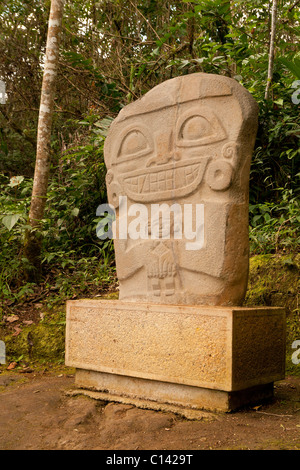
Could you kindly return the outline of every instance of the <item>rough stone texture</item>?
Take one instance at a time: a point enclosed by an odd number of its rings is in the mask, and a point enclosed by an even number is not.
[[[115,245],[117,272],[120,284],[120,299],[146,301],[169,304],[242,305],[246,291],[248,272],[248,188],[250,161],[256,135],[258,108],[250,93],[234,80],[223,76],[198,73],[172,79],[160,84],[139,100],[125,107],[113,123],[105,143],[105,160],[107,168],[107,186],[109,202],[117,209],[117,223]],[[163,222],[145,228],[148,239],[122,239],[118,227],[127,217],[129,226],[134,218],[133,204],[144,203],[150,216],[152,203],[166,204],[162,212],[167,216],[172,204],[178,204],[184,215],[184,204],[202,205],[204,214],[204,225],[198,249],[188,250],[186,246],[190,241],[185,238],[176,239],[175,232],[181,229],[185,235],[185,221],[176,215],[170,222],[170,238],[163,232],[167,229]],[[119,207],[119,196],[127,196],[127,206]],[[196,216],[193,211],[193,225]]]
[[[77,368],[77,383],[81,386],[89,387],[119,395],[177,404],[181,406],[225,410],[233,406],[229,399],[231,395],[223,392],[236,392],[260,385],[268,385],[284,377],[285,347],[284,335],[285,321],[284,309],[272,308],[243,308],[191,306],[179,306],[137,303],[121,301],[83,300],[68,302],[67,312],[66,365]]]

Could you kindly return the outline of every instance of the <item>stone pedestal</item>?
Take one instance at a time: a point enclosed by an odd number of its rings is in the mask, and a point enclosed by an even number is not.
[[[283,379],[285,375],[285,309],[272,307],[244,308],[240,307],[168,305],[112,300],[79,300],[67,302],[66,355],[66,365],[76,368],[76,385],[84,391],[97,391],[100,398],[129,403],[153,409],[192,410],[230,411],[250,403],[256,403],[273,395],[273,382]]]

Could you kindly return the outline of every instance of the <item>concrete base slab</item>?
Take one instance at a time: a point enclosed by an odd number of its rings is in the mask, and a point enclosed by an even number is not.
[[[273,396],[273,382],[283,379],[285,375],[285,311],[280,308],[240,308],[164,305],[119,301],[84,300],[67,302],[66,365],[76,368],[76,386],[83,390],[100,392],[113,401],[147,402],[147,406],[154,408],[158,406],[177,407],[178,409],[224,411],[231,411],[247,404],[252,404]]]
[[[106,392],[102,392],[86,389],[76,388],[66,392],[66,395],[73,396],[83,395],[96,400],[126,404],[134,405],[138,408],[172,413],[179,415],[189,420],[199,420],[212,421],[218,418],[218,414],[213,412],[194,409],[163,403],[161,403],[154,401],[116,395]]]
[[[77,369],[76,374],[75,384],[78,388],[76,393],[83,393],[91,397],[107,401],[114,401],[122,403],[129,403],[141,408],[154,409],[164,411],[170,411],[183,416],[189,419],[198,419],[209,418],[210,414],[205,413],[203,410],[209,410],[215,412],[228,412],[239,408],[246,405],[253,405],[272,398],[274,389],[273,383],[262,385],[245,390],[234,392],[230,392],[208,389],[177,384],[171,384],[149,380],[83,370]]]

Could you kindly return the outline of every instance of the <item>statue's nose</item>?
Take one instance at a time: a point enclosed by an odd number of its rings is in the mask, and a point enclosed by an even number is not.
[[[178,160],[179,159],[178,155],[175,151],[175,148],[172,131],[158,134],[155,138],[155,155],[149,158],[146,164],[147,168],[153,164],[158,165],[164,164],[168,162],[173,159]]]

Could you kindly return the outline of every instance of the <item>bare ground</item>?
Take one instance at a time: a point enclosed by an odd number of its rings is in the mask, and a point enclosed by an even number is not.
[[[285,380],[275,384],[275,397],[272,401],[256,407],[249,407],[233,413],[223,414],[211,414],[211,418],[197,421],[190,421],[171,413],[141,409],[128,405],[99,401],[83,396],[70,396],[66,393],[74,387],[74,376],[69,371],[41,372],[34,371],[22,373],[1,368],[0,373],[0,450],[7,450],[236,450],[300,450],[300,377],[289,376]]]

